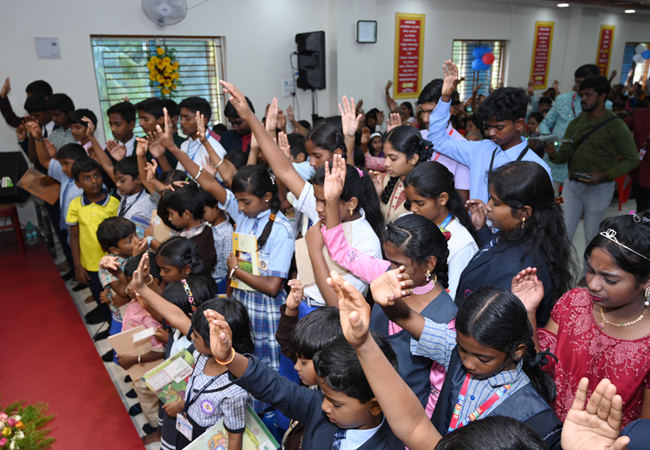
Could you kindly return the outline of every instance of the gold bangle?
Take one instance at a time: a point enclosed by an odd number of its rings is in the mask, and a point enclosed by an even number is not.
[[[236,355],[236,352],[234,348],[231,348],[231,356],[229,360],[227,361],[221,361],[217,358],[215,356],[215,361],[219,364],[223,366],[229,365],[234,359]]]
[[[149,273],[150,280],[149,282],[145,282],[145,286],[146,284],[147,286],[153,283],[154,279],[152,275],[150,274]]]

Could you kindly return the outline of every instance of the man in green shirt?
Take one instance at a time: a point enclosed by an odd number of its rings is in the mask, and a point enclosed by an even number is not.
[[[568,124],[564,137],[573,140],[563,144],[556,153],[552,148],[548,152],[552,162],[558,164],[568,162],[569,178],[564,185],[563,193],[565,222],[569,239],[572,240],[580,219],[584,212],[584,230],[586,245],[595,237],[613,196],[615,179],[629,172],[640,164],[640,159],[631,133],[625,123],[604,106],[611,88],[607,78],[600,75],[593,75],[585,78],[580,84],[582,114]]]

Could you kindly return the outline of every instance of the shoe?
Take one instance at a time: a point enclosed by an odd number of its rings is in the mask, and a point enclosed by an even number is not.
[[[158,430],[158,428],[155,428],[150,425],[150,424],[147,423],[143,425],[142,430],[148,435],[152,434]]]
[[[112,362],[114,358],[113,350],[111,350],[109,351],[103,355],[102,356],[102,360],[107,363]]]
[[[84,315],[84,319],[87,320],[100,316],[103,317],[103,315],[100,309],[97,307],[92,310]]]
[[[74,276],[75,275],[74,270],[70,270],[64,274],[62,274],[62,279],[65,281],[71,280]]]
[[[109,337],[109,330],[107,329],[96,334],[93,340],[95,342],[105,339]],[[112,356],[111,359],[112,361]]]
[[[108,320],[102,315],[97,315],[99,316],[90,317],[92,318],[85,320],[86,324],[91,325],[96,325],[101,323],[108,322]]]
[[[127,375],[124,379],[124,382],[127,383],[132,381],[131,377],[129,376],[131,375]]]
[[[142,409],[140,403],[137,403],[135,404],[129,408],[128,412],[131,417],[136,416],[141,413],[142,413]]]
[[[135,398],[137,398],[137,395],[134,389],[132,389],[126,393],[126,397],[134,399]]]
[[[64,261],[56,265],[58,271],[61,272],[67,272],[71,269],[70,268],[68,264],[67,261]]]
[[[89,286],[87,285],[79,284],[73,288],[72,291],[74,292],[78,292],[84,289],[89,288]]]

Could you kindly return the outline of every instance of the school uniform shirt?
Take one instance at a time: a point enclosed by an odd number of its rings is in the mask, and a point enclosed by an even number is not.
[[[202,261],[207,272],[211,274],[216,266],[218,256],[215,249],[214,240],[211,229],[208,223],[203,221],[199,226],[186,228],[179,232],[170,229],[171,234],[175,236],[181,236],[189,239],[196,244],[199,250],[199,257]],[[216,283],[212,286],[216,289]]]
[[[126,149],[126,157],[134,156],[133,155],[137,146],[136,136],[134,134],[131,139],[126,142],[119,142],[124,145]]]
[[[292,163],[294,168],[298,173],[304,181],[309,182],[311,178],[315,175],[316,171],[311,165],[308,157],[307,159],[301,163]]]
[[[55,159],[51,159],[48,169],[47,174],[61,183],[59,199],[61,212],[58,227],[62,230],[66,229],[66,220],[69,207],[72,200],[80,196],[84,193],[83,189],[79,188],[76,184],[74,179],[69,177],[63,172],[61,163]]]
[[[199,167],[203,167],[205,160],[208,156],[207,151],[199,139],[193,139],[189,137],[180,144],[180,150],[188,155]],[[210,135],[207,138],[212,147],[219,157],[223,159],[227,152],[219,142]],[[184,171],[189,174],[180,162],[178,162],[176,168],[178,170]],[[221,176],[217,173],[216,178],[222,180]]]
[[[459,222],[456,217],[446,226],[445,231],[451,232],[451,237],[447,243],[449,252],[448,263],[448,288],[451,299],[455,298],[461,274],[467,266],[479,249],[477,244],[472,236],[466,228]]]
[[[384,217],[387,224],[394,221],[404,214],[409,214],[410,212],[405,206],[406,196],[402,180],[398,180],[394,187],[387,204],[380,200],[380,209]],[[385,172],[382,176],[382,190],[386,188],[391,179],[390,175]]]
[[[66,222],[68,226],[79,225],[79,239],[81,264],[84,269],[91,272],[98,272],[100,260],[105,254],[100,245],[97,238],[97,230],[100,224],[107,218],[116,216],[117,214],[119,203],[115,197],[110,196],[106,190],[104,190],[105,198],[99,203],[90,202],[85,193],[71,201],[66,218]]]
[[[324,397],[322,391],[305,387],[292,382],[265,365],[255,356],[246,355],[249,359],[248,367],[241,378],[236,379],[229,373],[230,379],[257,398],[272,405],[283,414],[288,417],[299,421],[305,427],[302,443],[302,448],[312,450],[331,450],[335,434],[339,429],[336,425],[329,421],[321,409]],[[357,450],[380,450],[397,449],[404,450],[404,445],[391,431],[388,423],[384,420],[377,429],[366,433],[352,433],[350,442],[340,449]]]
[[[233,245],[232,236],[234,230],[227,217],[225,221],[215,226],[211,226],[211,230],[213,235],[214,245],[217,257],[217,262],[212,275],[215,280],[221,280],[227,277],[228,273],[227,264],[227,259],[233,251]]]
[[[145,230],[149,227],[151,215],[156,207],[150,200],[148,194],[144,188],[142,191],[136,194],[128,195],[124,195],[121,200],[118,210],[118,216],[126,218],[133,222],[136,226],[136,232],[139,238],[143,238]]]
[[[101,284],[104,289],[109,289],[108,296],[109,300],[113,295],[113,291],[109,285],[113,282],[119,280],[118,278],[113,275],[110,271],[106,269],[100,268],[98,272],[98,276]],[[118,317],[118,320],[122,320],[122,316],[119,307],[115,306],[112,302],[109,302],[108,305],[114,317]],[[123,270],[126,263],[131,257],[126,257],[111,255],[115,257],[116,262],[121,270]]]
[[[446,156],[441,154],[434,149],[434,151],[429,161],[436,161],[442,164],[454,175],[455,188],[458,190],[470,190],[470,171],[468,167]],[[452,139],[459,141],[467,141],[460,133],[449,124],[446,131]],[[420,131],[423,138],[430,140],[428,128]]]
[[[486,203],[489,199],[487,172],[489,172],[491,161],[494,155],[493,170],[505,164],[517,160],[520,156],[522,161],[531,161],[539,164],[546,170],[552,182],[551,170],[546,163],[532,151],[528,149],[526,139],[522,138],[520,143],[504,151],[490,139],[476,142],[472,141],[463,142],[452,139],[447,133],[447,129],[451,102],[445,102],[440,100],[431,115],[428,138],[433,144],[436,151],[470,168],[470,198],[479,199]]]
[[[75,143],[77,142],[72,135],[71,128],[65,130],[62,128],[58,128],[53,130],[50,134],[48,138],[50,141],[56,148],[58,150],[65,145],[71,143]]]

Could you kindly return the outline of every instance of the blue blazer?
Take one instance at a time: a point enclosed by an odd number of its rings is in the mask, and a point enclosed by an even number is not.
[[[305,429],[301,448],[313,450],[331,450],[335,432],[339,428],[330,422],[321,408],[324,397],[322,391],[297,385],[270,368],[260,361],[258,357],[247,355],[250,360],[245,374],[237,380],[229,373],[230,378],[233,382],[249,392],[257,399],[270,404],[288,417],[299,421]],[[358,449],[361,450],[373,450],[377,449],[388,450],[396,449],[404,450],[404,446],[391,431],[387,421],[385,421],[376,433]]]

